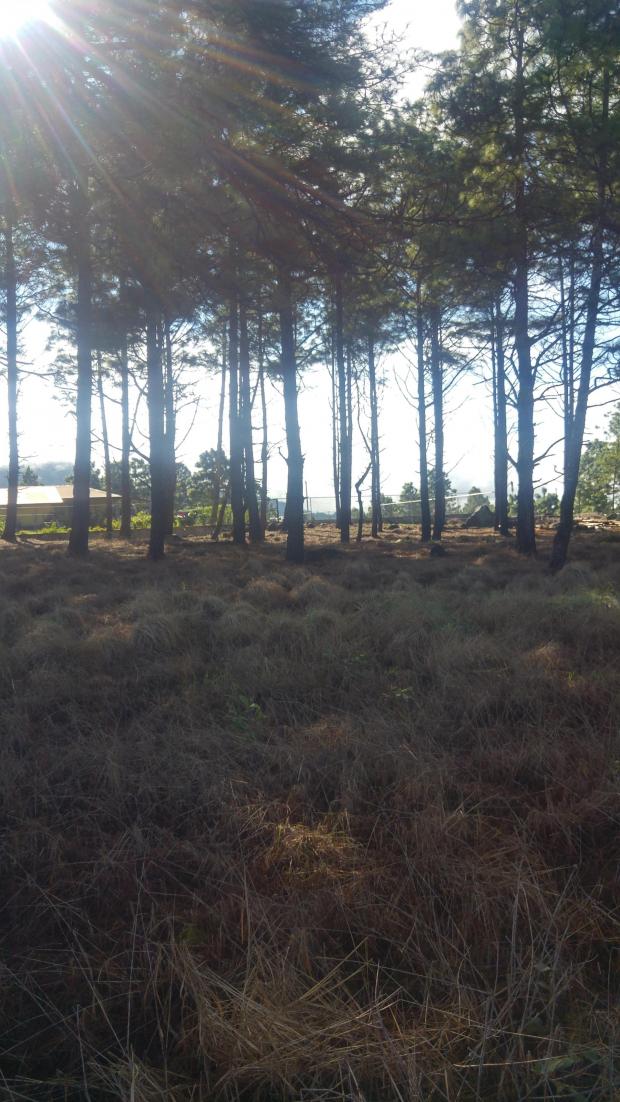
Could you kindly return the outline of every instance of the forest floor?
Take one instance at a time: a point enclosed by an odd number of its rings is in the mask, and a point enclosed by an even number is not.
[[[448,531],[445,556],[431,557],[405,528],[341,551],[332,528],[310,529],[307,564],[287,566],[279,532],[262,548],[239,549],[206,539],[174,538],[163,564],[144,562],[144,547],[95,540],[89,562],[71,561],[64,545],[32,540],[0,549],[0,1098],[9,1100],[206,1102],[214,1098],[301,1102],[513,1102],[536,1099],[611,1102],[620,1098],[619,1037],[620,933],[618,879],[620,852],[620,532],[577,532],[566,569],[553,578],[546,567],[546,532],[538,560],[519,559],[509,541],[488,532]]]

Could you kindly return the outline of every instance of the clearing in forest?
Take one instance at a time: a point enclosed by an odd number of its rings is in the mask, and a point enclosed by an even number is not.
[[[88,562],[71,561],[60,543],[0,547],[1,832],[2,866],[0,1065],[6,1099],[322,1099],[613,1099],[620,1085],[612,1051],[617,1032],[620,649],[620,539],[616,532],[577,533],[570,565],[553,578],[542,560],[524,560],[493,533],[450,532],[445,555],[434,559],[404,531],[342,551],[316,529],[305,566],[286,565],[278,538],[255,550],[198,540],[172,541],[165,562],[145,564],[142,548],[96,540]]]

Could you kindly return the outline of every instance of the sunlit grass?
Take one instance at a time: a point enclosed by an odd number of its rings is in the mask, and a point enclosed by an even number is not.
[[[396,546],[352,551],[303,567],[286,566],[276,545],[247,553],[201,541],[171,547],[168,562],[149,568],[140,549],[99,543],[86,565],[68,561],[62,545],[1,549],[0,664],[4,899],[2,934],[6,970],[0,1002],[0,1058],[7,1097],[49,1098],[60,1078],[67,1096],[149,1099],[421,1100],[612,1097],[617,1089],[613,1059],[618,935],[615,878],[620,810],[618,759],[620,620],[615,600],[620,582],[616,544],[589,536],[577,539],[571,570],[553,579],[542,562],[523,562],[499,541],[458,537],[441,563]]]

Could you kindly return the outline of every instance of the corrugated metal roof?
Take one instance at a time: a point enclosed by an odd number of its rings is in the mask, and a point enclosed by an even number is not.
[[[73,484],[64,484],[49,488],[57,491],[63,501],[69,500],[73,501]],[[106,492],[102,490],[93,488],[91,486],[90,495],[91,500],[96,499],[106,499]],[[112,498],[117,498],[121,495],[115,494],[111,494]]]
[[[73,484],[66,484],[58,486],[19,486],[18,491],[18,505],[31,506],[39,505],[50,506],[60,505],[72,502],[73,498]],[[106,499],[105,491],[91,488],[90,493],[90,499]],[[7,506],[8,489],[0,489],[0,508]],[[112,499],[118,499],[120,495],[112,494]]]
[[[62,504],[62,498],[58,490],[55,486],[21,486],[18,490],[18,505],[55,505]],[[7,505],[8,489],[0,489],[0,505]]]

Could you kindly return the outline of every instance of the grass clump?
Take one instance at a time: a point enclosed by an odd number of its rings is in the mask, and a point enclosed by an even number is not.
[[[579,534],[571,572],[552,579],[542,563],[521,561],[503,545],[460,534],[442,561],[431,560],[411,546],[372,544],[292,568],[272,545],[245,553],[197,539],[172,550],[167,561],[153,569],[134,548],[101,544],[82,566],[51,546],[1,549],[0,652],[2,947],[0,1066],[6,1099],[257,1100],[515,1102],[528,1098],[613,1099],[619,1088],[613,1041],[617,1037],[618,941],[620,623],[614,543]]]

